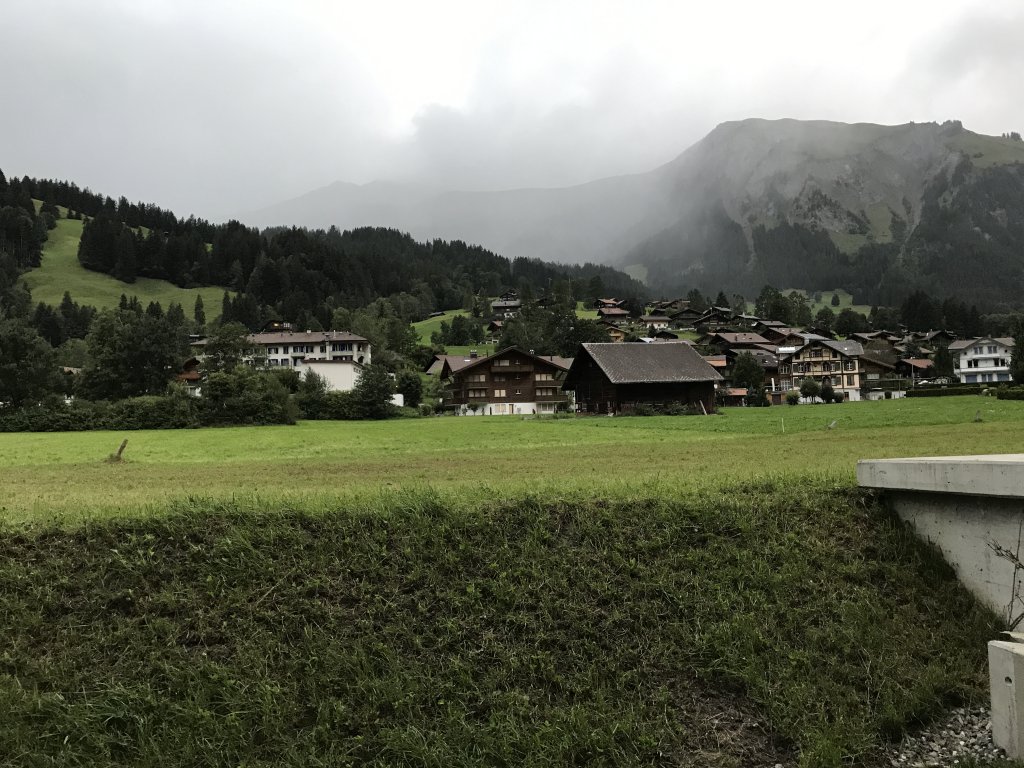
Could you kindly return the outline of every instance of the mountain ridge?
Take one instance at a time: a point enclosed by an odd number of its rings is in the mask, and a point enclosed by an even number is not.
[[[365,224],[398,228],[422,238],[465,239],[512,257],[527,256],[560,262],[594,261],[646,272],[649,284],[666,290],[690,287],[756,290],[759,282],[787,283],[803,259],[814,263],[801,287],[855,289],[872,302],[907,288],[886,288],[885,273],[898,267],[907,285],[941,290],[932,258],[921,258],[922,252],[942,250],[934,223],[969,209],[965,184],[983,197],[1000,188],[993,212],[1007,209],[1021,181],[1014,172],[995,181],[999,169],[1024,165],[1024,141],[972,133],[956,121],[896,125],[752,118],[723,123],[668,162],[646,172],[609,177],[570,187],[473,192],[379,182],[365,185],[336,184],[252,214],[253,223],[347,228]],[[1009,239],[1024,249],[1024,233],[1016,234],[1017,222],[1001,222],[978,209],[971,224],[988,238]],[[1002,271],[997,282],[1024,285],[1024,253],[1017,258],[998,257]],[[931,240],[921,243],[918,231],[926,214]],[[994,301],[1005,301],[1010,292],[992,284]],[[930,203],[929,190],[938,184],[946,189]],[[789,262],[779,253],[784,247],[791,251]],[[844,281],[816,284],[823,279]]]

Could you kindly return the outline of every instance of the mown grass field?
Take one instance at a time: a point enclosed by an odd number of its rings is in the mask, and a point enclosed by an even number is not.
[[[871,310],[871,305],[859,305],[853,303],[853,296],[846,291],[841,289],[830,291],[820,291],[821,298],[818,302],[813,301],[813,293],[802,289],[786,289],[781,292],[788,295],[792,290],[808,296],[811,309],[812,316],[823,308],[828,307],[837,315],[845,308],[850,308],[865,315],[869,314]],[[831,301],[834,294],[839,296],[840,302],[838,306],[832,306]]]
[[[185,431],[0,435],[0,712],[0,766],[481,766],[504,765],[744,766],[784,764],[816,768],[887,764],[881,745],[956,703],[984,700],[987,684],[985,646],[997,621],[965,592],[939,558],[853,483],[857,458],[1024,451],[1024,403],[977,396],[726,411],[714,417],[536,419],[464,417]],[[127,437],[126,462],[103,461]]]
[[[446,323],[451,324],[452,320],[455,316],[468,316],[468,311],[463,309],[457,310],[449,310],[442,316],[426,319],[412,324],[412,327],[418,332],[421,344],[428,345],[431,343],[431,335],[435,332],[440,331],[440,327],[442,323]]]
[[[44,247],[40,267],[25,273],[24,280],[32,293],[33,301],[59,305],[65,291],[69,291],[76,302],[101,308],[116,307],[122,294],[129,296],[136,295],[143,304],[158,300],[165,309],[172,302],[179,302],[190,317],[197,295],[202,295],[207,317],[211,319],[220,313],[223,288],[182,289],[166,281],[141,278],[131,284],[121,282],[108,275],[84,269],[78,261],[77,256],[83,221],[58,219],[56,229],[49,232],[49,238]]]
[[[560,495],[599,495],[621,487],[714,488],[771,475],[828,475],[845,486],[853,482],[855,462],[861,458],[964,453],[1016,452],[1024,450],[1024,403],[979,397],[953,397],[755,409],[727,409],[721,416],[528,420],[511,417],[452,417],[380,422],[306,422],[293,427],[234,428],[181,431],[0,434],[0,515],[11,521],[59,513],[78,517],[163,504],[168,498],[188,496],[223,498],[258,495],[269,502],[295,500],[329,505],[335,497],[371,496],[379,492],[428,485],[461,499],[474,494],[520,493],[523,489],[549,488]],[[126,463],[113,466],[102,461],[127,436]],[[979,410],[984,421],[972,421]],[[836,429],[824,429],[834,419]]]

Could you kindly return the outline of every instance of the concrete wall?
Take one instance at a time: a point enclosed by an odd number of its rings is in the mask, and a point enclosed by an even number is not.
[[[996,553],[995,546],[1003,547],[1024,560],[1024,454],[878,460],[858,462],[857,473],[859,485],[880,490],[887,505],[914,528],[918,535],[936,545],[957,573],[962,583],[981,600],[1008,621],[1024,613],[1024,570],[1016,570],[1011,560]]]

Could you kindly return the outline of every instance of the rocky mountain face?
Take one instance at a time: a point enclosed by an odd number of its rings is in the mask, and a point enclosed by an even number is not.
[[[917,288],[995,307],[1016,304],[1024,294],[1024,141],[974,134],[955,122],[889,126],[811,121],[753,119],[722,124],[671,162],[649,172],[560,189],[528,189],[497,192],[457,192],[379,183],[362,186],[336,184],[245,218],[252,223],[350,227],[364,225],[392,226],[424,238],[463,239],[511,256],[532,256],[562,262],[596,261],[624,267],[666,294],[691,287],[756,292],[763,284],[810,289],[846,288],[862,303],[893,303]]]

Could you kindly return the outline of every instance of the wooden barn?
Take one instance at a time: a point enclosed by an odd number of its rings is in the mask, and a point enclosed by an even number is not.
[[[604,414],[629,412],[639,404],[662,406],[673,404],[687,405],[698,411],[713,412],[715,403],[715,384],[723,379],[691,345],[683,342],[666,342],[653,344],[625,343],[586,343],[582,345],[566,376],[563,389],[574,392],[577,410],[581,413]]]

